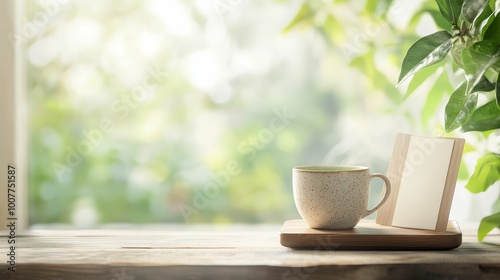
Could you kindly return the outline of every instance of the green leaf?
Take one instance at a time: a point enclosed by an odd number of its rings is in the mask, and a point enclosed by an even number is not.
[[[472,24],[471,31],[471,32],[474,36],[483,34],[482,31],[483,30],[485,25],[487,25],[490,18],[492,22],[494,15],[493,11],[490,7],[489,5],[486,5],[479,15],[475,18]]]
[[[491,58],[499,49],[500,47],[495,41],[491,40],[485,40],[474,43],[470,48],[474,51],[483,55],[486,55]]]
[[[315,13],[313,9],[312,9],[307,1],[305,1],[302,5],[297,13],[290,23],[283,29],[283,32],[287,32],[289,31],[296,26],[296,25],[305,21],[312,21],[315,15]]]
[[[484,38],[485,33],[486,31],[495,19],[496,18],[494,13],[491,14],[481,22],[478,19],[479,29],[478,33],[480,37],[480,38]]]
[[[453,66],[455,66],[458,68],[456,69],[454,69],[454,73],[455,72],[460,68],[461,69],[463,69],[464,66],[462,62],[462,52],[465,47],[465,45],[461,44],[453,44],[453,45],[450,51],[453,62]]]
[[[479,159],[475,167],[474,172],[464,188],[468,189],[471,193],[478,193],[486,191],[487,189],[497,181],[500,180],[500,155],[496,154],[489,154]]]
[[[497,77],[496,88],[496,101],[497,107],[499,107],[500,109],[500,73]]]
[[[486,30],[484,34],[483,40],[493,40],[496,44],[500,44],[500,17],[496,16],[494,20],[491,23]]]
[[[341,24],[338,19],[337,19],[331,15],[328,15],[328,16],[323,24],[323,26],[322,30],[324,34],[327,38],[329,42],[333,44],[338,43],[345,41],[345,34]]]
[[[399,84],[414,73],[427,66],[437,63],[445,58],[452,46],[452,35],[447,31],[442,30],[424,37],[415,42],[409,49],[403,61],[398,81]]]
[[[425,100],[425,103],[422,109],[421,118],[422,123],[425,124],[432,118],[434,118],[436,114],[436,110],[438,110],[438,106],[442,103],[443,97],[453,91],[453,89],[450,84],[448,76],[444,69],[441,74],[434,83],[432,90],[429,91],[427,96]]]
[[[445,30],[450,30],[452,29],[452,25],[446,20],[443,17],[440,13],[439,11],[433,10],[427,10],[427,11],[431,16],[438,27]]]
[[[437,63],[433,65],[432,65],[421,70],[414,74],[408,86],[407,92],[406,93],[405,98],[407,98],[422,84],[430,77],[441,67],[441,63]]]
[[[423,5],[423,7],[415,13],[413,15],[410,20],[408,24],[408,28],[409,27],[415,28],[421,21],[422,15],[427,14],[429,14],[433,19],[438,29],[449,30],[451,31],[452,27],[452,25],[445,19],[443,17],[439,11],[439,10],[434,9],[434,7],[429,5]]]
[[[390,100],[396,104],[401,104],[404,99],[402,94],[395,88],[393,83],[389,81],[385,74],[378,69],[374,60],[374,51],[372,50],[365,54],[355,58],[351,61],[350,65],[360,70],[369,77],[370,85],[373,88],[378,89],[385,93]]]
[[[482,12],[488,5],[489,4],[489,0],[464,0],[461,12],[464,17],[469,23],[473,23],[477,16],[479,16]]]
[[[463,67],[465,71],[468,84],[467,87],[467,94],[471,93],[481,81],[486,71],[496,63],[500,60],[500,51],[497,46],[492,46],[492,40],[486,41],[480,41],[474,44],[469,48],[464,48],[462,51],[462,59]]]
[[[436,2],[443,17],[449,22],[453,25],[458,25],[458,21],[460,16],[464,0],[436,0]]]
[[[472,115],[466,123],[462,127],[462,131],[466,132],[469,131],[485,131],[500,128],[500,109],[498,108],[495,100],[494,100],[476,109]]]
[[[455,130],[468,120],[474,111],[477,103],[477,93],[466,94],[466,90],[467,86],[464,81],[452,94],[445,108],[445,130],[448,132]]]
[[[489,92],[494,90],[496,86],[494,85],[496,84],[492,83],[483,75],[472,91],[473,92]]]
[[[393,1],[394,0],[379,0],[375,1],[366,1],[366,3],[364,11],[367,15],[371,15],[377,17],[384,17],[390,9],[389,8]]]
[[[500,226],[500,212],[486,217],[481,220],[478,230],[478,238],[481,242],[486,236],[486,235],[494,229]]]

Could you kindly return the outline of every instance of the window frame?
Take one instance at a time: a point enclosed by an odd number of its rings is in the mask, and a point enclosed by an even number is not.
[[[26,69],[25,54],[26,40],[19,40],[22,36],[22,21],[25,9],[25,1],[11,0],[0,1],[0,96],[1,100],[0,105],[0,160],[1,164],[0,177],[0,214],[0,233],[10,231],[9,223],[14,222],[16,230],[22,230],[27,229],[29,224],[28,217],[27,174],[28,136],[26,90]],[[8,174],[9,165],[15,169],[15,182],[9,181]],[[9,204],[9,197],[15,200],[13,216],[9,214],[13,204]]]

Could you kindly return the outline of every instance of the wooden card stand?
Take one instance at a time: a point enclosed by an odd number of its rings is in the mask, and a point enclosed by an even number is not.
[[[446,230],[441,232],[437,231],[409,229],[378,225],[372,220],[362,220],[355,228],[347,230],[326,230],[312,229],[302,220],[290,220],[285,222],[282,228],[280,236],[282,246],[298,249],[331,250],[446,250],[456,248],[460,246],[462,242],[462,234],[456,222],[452,221],[449,222]]]
[[[386,203],[378,210],[376,222],[381,225],[430,230],[443,231],[447,229],[450,210],[465,140],[460,138],[426,137],[403,134],[398,134],[395,143],[391,160],[388,168],[387,175],[391,182],[392,188],[391,193]]]

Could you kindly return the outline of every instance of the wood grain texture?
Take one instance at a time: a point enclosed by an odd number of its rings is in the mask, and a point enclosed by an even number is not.
[[[449,169],[446,180],[445,187],[442,198],[440,210],[438,218],[436,225],[436,229],[441,231],[445,230],[444,224],[448,221],[455,189],[456,184],[461,161],[462,157],[465,140],[460,138],[454,138],[454,144],[453,151],[451,156]]]
[[[388,199],[384,205],[378,210],[376,220],[378,224],[390,226],[392,222],[399,192],[400,187],[409,145],[410,143],[411,135],[405,134],[397,134],[395,142],[393,148],[392,156],[388,167],[386,176],[388,177],[391,183],[391,193]]]
[[[371,250],[440,250],[453,249],[459,247],[462,241],[462,234],[456,222],[450,222],[446,231],[440,232],[425,230],[417,230],[378,225],[374,221],[368,220],[362,220],[355,228],[348,230],[321,230],[309,228],[303,220],[292,220],[286,221],[281,231],[281,245],[288,247],[298,249],[348,250],[356,249]]]
[[[132,227],[128,229],[72,230],[34,230],[22,233],[17,239],[17,269],[15,273],[8,272],[5,261],[7,246],[6,237],[0,237],[0,279],[84,279],[101,280],[176,279],[371,279],[497,279],[500,272],[500,247],[476,242],[477,237],[464,231],[462,246],[456,249],[445,251],[365,251],[293,250],[280,245],[280,225],[240,225],[222,226],[200,225],[166,225],[151,227]],[[500,236],[493,234],[486,238],[487,242],[500,244]]]

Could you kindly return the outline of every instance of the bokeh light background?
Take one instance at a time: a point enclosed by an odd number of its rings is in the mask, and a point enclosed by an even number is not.
[[[351,64],[345,53],[328,45],[319,33],[306,28],[282,32],[300,7],[301,1],[209,1],[151,0],[55,1],[27,1],[27,25],[31,24],[33,36],[27,41],[29,111],[30,115],[29,175],[30,185],[30,219],[32,223],[68,223],[83,227],[91,227],[101,223],[196,223],[280,222],[298,216],[293,203],[290,168],[298,164],[357,164],[370,166],[372,172],[385,172],[396,132],[423,133],[430,132],[412,123],[406,115],[417,112],[411,108],[423,101],[417,96],[408,103],[396,104],[385,95],[370,88],[370,80]],[[201,198],[218,173],[227,171],[229,164],[236,164],[239,171],[229,177],[229,183],[207,199]],[[359,4],[340,5],[336,14],[352,24],[353,33],[364,25],[356,26],[353,7],[365,5]],[[395,83],[399,68],[380,60],[377,66]],[[373,190],[372,205],[377,202],[381,187],[378,182]],[[395,20],[403,29],[408,20],[403,12]],[[423,21],[422,32],[433,27]],[[347,41],[355,38],[343,37],[337,39]],[[400,47],[411,44],[413,37]],[[376,36],[391,36],[383,33]]]

